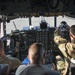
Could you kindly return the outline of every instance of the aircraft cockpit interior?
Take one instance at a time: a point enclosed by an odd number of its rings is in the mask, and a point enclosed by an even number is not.
[[[68,23],[64,20],[66,19],[61,20],[59,27],[58,24],[57,26],[59,20],[56,19],[60,16],[62,16],[63,19],[65,16],[72,19],[75,19],[75,0],[0,0],[0,37],[3,41],[4,43],[4,47],[5,53],[6,55],[10,55],[10,56],[18,58],[21,62],[23,61],[26,56],[27,58],[28,53],[28,49],[30,46],[32,44],[36,42],[38,43],[42,43],[44,45],[46,53],[46,63],[44,64],[49,64],[53,62],[56,66],[57,62],[56,64],[56,56],[59,55],[64,58],[63,54],[62,53],[59,49],[57,45],[55,44],[54,39],[54,31],[58,28],[59,28],[61,35],[61,37],[66,39],[70,41],[72,40],[70,40],[69,31],[70,25],[68,25]],[[17,27],[15,22],[13,21],[13,26],[11,24],[11,28],[14,26],[15,29],[11,30],[11,31],[8,35],[6,30],[10,31],[10,27],[9,30],[5,28],[9,27],[7,25],[11,20],[14,20],[18,18],[19,19],[26,18],[25,22],[27,22],[28,19],[28,25],[29,23],[28,27],[26,24],[24,27],[22,27],[22,29],[18,29],[18,27]],[[32,18],[38,18],[36,17],[41,17],[41,18],[40,22],[36,25],[32,24]],[[54,22],[52,27],[49,23],[51,22],[51,19],[49,20],[47,19],[46,21],[45,16],[46,18],[51,17],[53,17],[53,21],[52,22]],[[36,24],[36,20],[34,23]],[[21,25],[19,25],[20,27],[22,26]],[[1,30],[2,27],[2,32]],[[70,24],[70,21],[69,22]],[[1,36],[2,35],[4,36]]]

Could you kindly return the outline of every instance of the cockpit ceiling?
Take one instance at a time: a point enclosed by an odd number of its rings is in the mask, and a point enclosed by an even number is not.
[[[9,14],[16,14],[24,16],[56,16],[63,15],[67,14],[71,12],[75,12],[75,0],[0,0],[0,14],[8,15]]]

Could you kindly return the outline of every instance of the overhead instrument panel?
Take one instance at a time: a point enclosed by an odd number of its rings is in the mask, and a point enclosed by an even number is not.
[[[31,7],[30,0],[0,0],[0,13],[6,13],[4,14],[9,13],[27,13],[31,12]]]
[[[40,0],[42,1],[38,0],[32,0],[31,3],[32,12],[43,14],[44,12],[48,12],[48,8],[47,1],[45,0]]]
[[[61,15],[65,12],[75,12],[74,8],[75,10],[75,0],[0,0],[0,14],[3,13],[5,14],[10,13],[24,14],[25,16],[29,15],[27,16],[43,16],[41,15],[48,16],[52,16],[50,15],[54,16],[57,15]],[[57,14],[60,13],[62,14]],[[56,12],[58,13],[55,13]],[[51,14],[52,13],[54,14]]]
[[[38,0],[32,0],[31,3],[31,7],[33,12],[40,13],[42,15],[49,12],[49,13],[52,12],[59,12],[63,11],[62,7],[61,2],[60,0],[40,0],[42,1]]]

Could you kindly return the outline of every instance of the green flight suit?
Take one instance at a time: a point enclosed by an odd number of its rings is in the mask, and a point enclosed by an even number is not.
[[[66,75],[67,71],[68,71],[69,65],[71,58],[75,58],[75,44],[68,41],[64,38],[63,39],[60,35],[60,30],[58,29],[56,29],[54,33],[54,41],[57,45],[59,49],[62,53],[64,57],[65,60],[62,59],[62,57],[60,61],[57,61],[57,66],[59,66],[59,67],[62,71],[63,74],[61,75]],[[62,64],[63,64],[63,65],[62,66]]]
[[[20,66],[21,64],[20,60],[14,57],[8,56],[4,57],[0,57],[0,64],[8,64],[9,66],[9,72],[13,72],[11,71],[13,70]]]

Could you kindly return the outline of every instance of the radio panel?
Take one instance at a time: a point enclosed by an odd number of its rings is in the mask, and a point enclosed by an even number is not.
[[[47,50],[49,49],[48,44],[48,35],[49,31],[40,30],[42,31],[37,31],[36,34],[36,42],[43,43],[45,47],[46,51]]]

